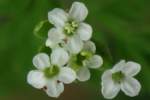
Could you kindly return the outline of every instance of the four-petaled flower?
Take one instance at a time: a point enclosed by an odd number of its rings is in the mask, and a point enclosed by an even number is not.
[[[66,51],[65,50],[61,48],[56,48],[58,49],[53,50],[51,56],[51,60],[48,55],[44,53],[40,53],[36,55],[33,59],[33,63],[37,70],[33,70],[28,73],[27,80],[29,84],[38,89],[44,89],[49,96],[52,97],[59,97],[60,94],[64,91],[64,87],[63,83],[67,84],[71,83],[76,79],[76,75],[75,71],[74,71],[70,68],[64,66],[68,61],[69,57]]]
[[[100,67],[101,67],[102,63],[103,65],[103,60],[101,56],[97,55],[95,55],[96,49],[96,48],[95,44],[91,41],[87,41],[86,43],[85,41],[83,48],[80,53],[74,56],[74,54],[72,57],[68,66],[72,68],[76,71],[77,75],[77,79],[80,81],[85,81],[89,80],[91,75],[90,72],[89,68],[96,69]]]
[[[79,53],[83,46],[83,41],[86,41],[90,39],[92,35],[92,28],[89,24],[82,22],[84,21],[88,14],[88,10],[84,4],[79,2],[74,2],[72,5],[71,9],[70,9],[69,13],[65,12],[63,9],[57,8],[56,8],[48,13],[48,18],[49,22],[53,24],[56,27],[51,29],[50,29],[48,33],[48,38],[46,42],[46,46],[51,47],[49,48],[54,48],[58,46],[62,46],[67,48],[71,53],[75,54]]]
[[[141,69],[141,66],[137,63],[129,61],[130,62],[124,62],[126,61],[122,60],[111,69],[104,72],[104,74],[102,76],[102,93],[105,98],[110,99],[114,98],[119,92],[121,90],[127,95],[131,97],[137,96],[139,94],[141,87],[140,83],[134,78],[132,77],[138,74]]]

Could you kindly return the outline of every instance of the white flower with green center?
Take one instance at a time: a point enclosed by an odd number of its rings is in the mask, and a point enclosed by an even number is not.
[[[137,96],[139,93],[141,89],[141,86],[139,82],[134,78],[133,77],[138,74],[141,69],[141,66],[137,63],[131,61],[127,62],[126,62],[123,60],[122,60],[111,69],[104,72],[102,76],[102,92],[103,96],[107,99],[113,99],[119,92],[121,90],[127,95],[131,97]]]
[[[85,42],[82,50],[79,54],[75,55],[72,56],[70,62],[68,66],[75,70],[77,74],[77,79],[80,81],[85,81],[89,80],[91,75],[90,72],[89,68],[93,69],[97,69],[97,68],[101,67],[101,66],[103,63],[102,57],[98,55],[95,55],[96,49],[95,44],[93,42],[89,41]]]
[[[49,46],[51,48],[57,47],[58,45],[62,45],[66,44],[66,48],[72,53],[76,54],[80,52],[83,46],[83,41],[86,41],[90,39],[92,35],[92,27],[88,24],[83,22],[87,16],[88,14],[88,10],[84,4],[79,2],[74,2],[72,5],[71,9],[70,9],[69,13],[65,12],[63,9],[57,8],[54,9],[48,13],[48,18],[49,22],[53,24],[56,27],[51,29],[50,29],[48,33],[48,38],[46,42],[46,46]]]
[[[73,82],[76,78],[76,73],[71,68],[65,67],[64,66],[68,61],[69,57],[67,53],[64,49],[60,48],[59,48],[52,50],[51,59],[47,54],[43,53],[40,53],[36,55],[33,59],[33,64],[37,69],[38,70],[33,70],[29,72],[27,78],[27,82],[32,86],[38,89],[44,89],[48,96],[53,97],[59,97],[62,92],[64,91],[64,87],[63,83],[68,84]]]

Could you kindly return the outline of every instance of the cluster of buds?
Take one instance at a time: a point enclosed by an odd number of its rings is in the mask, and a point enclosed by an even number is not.
[[[89,80],[91,76],[90,69],[98,69],[102,66],[103,62],[103,60],[101,56],[97,54],[96,53],[96,48],[95,43],[91,41],[91,39],[93,31],[91,26],[83,21],[85,20],[88,14],[88,10],[87,8],[83,3],[79,2],[74,2],[71,7],[71,8],[68,13],[62,9],[58,8],[53,9],[52,11],[48,12],[48,20],[53,26],[53,28],[50,28],[48,32],[48,36],[45,43],[45,46],[48,47],[51,52],[50,54],[43,52],[38,53],[33,59],[33,65],[38,69],[30,71],[27,76],[27,82],[34,87],[38,89],[42,89],[46,92],[48,96],[58,98],[64,90],[64,84],[70,84],[75,81],[77,80],[83,82]],[[121,61],[111,70],[106,70],[102,76],[102,94],[103,94],[105,98],[110,99],[114,98],[118,93],[120,89],[130,96],[136,96],[139,92],[141,87],[138,81],[132,77],[135,75],[140,71],[140,65],[134,62],[129,62],[125,63],[125,61]]]

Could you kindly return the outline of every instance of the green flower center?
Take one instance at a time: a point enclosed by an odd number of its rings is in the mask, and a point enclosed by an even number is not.
[[[82,66],[84,64],[82,62],[87,59],[89,59],[92,55],[92,53],[91,52],[83,51],[77,55],[77,59],[76,62],[77,64]]]
[[[112,74],[112,78],[115,82],[119,83],[123,80],[125,76],[124,75],[121,71],[117,72]]]
[[[51,66],[47,68],[44,70],[44,74],[46,78],[51,78],[57,75],[58,75],[59,71],[59,67],[55,65],[53,66]]]
[[[65,33],[66,34],[70,36],[71,35],[73,35],[78,27],[78,23],[74,21],[68,21],[65,25],[64,29]]]
[[[71,63],[72,67],[76,72],[79,68],[83,67],[83,61],[90,58],[92,55],[92,53],[91,52],[83,51],[82,52],[76,55],[72,56]]]

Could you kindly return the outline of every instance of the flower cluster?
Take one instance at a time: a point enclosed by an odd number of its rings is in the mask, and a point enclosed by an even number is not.
[[[91,76],[90,71],[90,69],[97,69],[101,67],[103,63],[103,59],[100,55],[96,54],[96,48],[95,43],[90,40],[92,36],[93,31],[91,26],[83,21],[85,20],[88,14],[88,10],[87,8],[83,3],[79,2],[74,2],[71,7],[71,8],[68,13],[62,9],[58,8],[53,9],[52,11],[48,12],[48,20],[53,26],[53,28],[50,28],[48,32],[48,36],[46,40],[45,45],[46,46],[52,51],[50,55],[44,52],[38,53],[33,59],[33,64],[37,69],[29,72],[27,78],[27,82],[32,86],[38,89],[42,89],[46,92],[48,96],[58,98],[64,90],[64,84],[69,84],[75,81],[76,80],[83,82],[89,80]],[[136,79],[132,78],[140,71],[140,65],[134,62],[129,62],[125,63],[125,61],[122,61],[116,65],[115,66],[112,70],[106,70],[102,76],[102,94],[103,94],[105,98],[111,99],[115,97],[118,93],[120,89],[127,95],[132,96],[136,96],[139,92],[141,87],[139,83]]]

